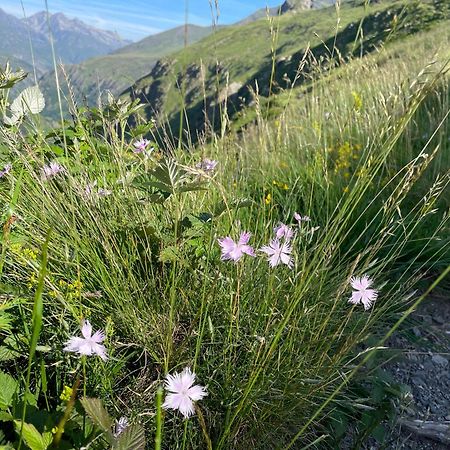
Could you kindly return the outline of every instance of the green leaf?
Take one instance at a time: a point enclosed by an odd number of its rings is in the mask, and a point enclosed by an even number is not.
[[[28,447],[32,450],[45,450],[51,445],[52,439],[49,440],[48,433],[44,433],[45,437],[41,435],[34,425],[26,423],[23,423],[22,435],[24,440]],[[17,433],[20,437],[22,421],[18,420],[14,420],[15,425]]]
[[[0,411],[0,422],[9,422],[14,420],[12,419],[14,419],[12,415],[4,411]]]
[[[112,442],[113,439],[112,430],[113,421],[107,411],[104,407],[102,402],[100,399],[92,398],[81,398],[81,403],[85,410],[88,415],[94,423],[96,425],[105,433],[109,442]]]
[[[0,408],[4,409],[12,405],[12,399],[18,388],[18,383],[13,377],[6,373],[0,372]]]
[[[112,450],[145,450],[146,442],[145,437],[145,433],[143,427],[139,425],[133,425],[128,427],[121,433],[112,447]]]

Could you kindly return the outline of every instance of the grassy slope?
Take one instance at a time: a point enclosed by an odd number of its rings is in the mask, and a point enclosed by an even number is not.
[[[185,27],[183,26],[150,36],[138,42],[131,44],[105,56],[93,58],[76,65],[66,65],[65,69],[74,92],[79,99],[86,98],[91,105],[95,105],[100,91],[109,90],[116,95],[152,69],[156,61],[160,58],[183,47],[185,38]],[[57,107],[56,86],[54,72],[47,72],[41,80],[41,87],[48,100],[48,107],[45,115],[56,118],[58,113]],[[207,27],[201,27],[189,24],[187,31],[188,44],[196,42],[211,33],[211,29]],[[62,79],[62,85],[66,84]]]
[[[273,28],[278,29],[278,33],[271,33],[269,23],[264,19],[243,26],[224,29],[183,51],[163,60],[152,73],[138,81],[134,86],[125,92],[125,96],[137,97],[148,104],[145,112],[147,119],[161,112],[171,121],[171,125],[175,131],[179,127],[180,105],[185,105],[192,129],[199,129],[204,121],[204,105],[207,105],[209,119],[213,120],[217,97],[222,98],[227,91],[227,82],[238,87],[234,100],[233,109],[240,109],[241,97],[246,99],[242,103],[248,102],[250,97],[247,87],[258,81],[260,91],[268,89],[273,63],[278,77],[282,78],[286,72],[292,80],[305,49],[309,45],[318,56],[327,57],[334,43],[337,22],[336,9],[331,7],[325,9],[287,14],[273,20]],[[359,24],[364,17],[369,16],[373,18],[371,23],[364,22],[366,42],[377,45],[379,41],[370,42],[370,38],[375,37],[391,24],[395,14],[385,12],[399,10],[409,2],[401,1],[379,2],[367,8],[362,1],[353,2],[343,3],[339,13],[338,46],[343,54],[352,51]],[[199,62],[203,64],[204,80]],[[282,79],[274,79],[280,86]],[[271,47],[276,49],[275,54],[272,53]],[[180,93],[180,87],[184,92],[184,97]],[[376,13],[384,11],[381,17]]]
[[[201,384],[208,385],[209,396],[199,403],[215,446],[223,438],[221,449],[281,449],[301,429],[354,366],[353,350],[372,333],[377,333],[406,307],[403,295],[413,288],[409,275],[423,276],[424,267],[410,266],[425,256],[419,252],[434,229],[421,210],[426,201],[418,201],[415,213],[410,216],[411,200],[397,207],[398,198],[383,205],[376,197],[385,186],[384,175],[393,176],[426,141],[422,134],[432,132],[448,109],[448,90],[430,89],[430,98],[415,115],[399,143],[386,158],[383,168],[370,179],[374,161],[386,154],[400,117],[406,114],[417,89],[427,85],[448,56],[449,28],[445,22],[430,30],[388,45],[387,49],[334,70],[307,91],[294,91],[285,114],[277,121],[261,121],[239,136],[231,135],[199,150],[190,166],[205,154],[221,161],[210,190],[165,203],[164,208],[143,200],[130,186],[114,183],[128,171],[143,172],[145,164],[118,140],[95,141],[68,161],[69,181],[41,186],[39,172],[41,153],[24,152],[13,138],[10,146],[32,175],[26,175],[16,210],[21,220],[13,232],[34,248],[39,248],[49,226],[53,226],[51,279],[57,300],[46,291],[42,342],[51,343],[53,351],[44,354],[51,393],[55,385],[71,382],[79,361],[59,351],[69,330],[75,330],[82,315],[90,318],[97,328],[108,326],[108,349],[113,357],[104,365],[89,359],[88,392],[115,401],[117,414],[138,417],[146,425],[149,437],[154,438],[154,394],[167,368],[172,371],[193,364]],[[276,222],[290,220],[294,210],[312,216],[313,226],[319,225],[317,241],[298,247],[298,268],[295,273],[280,268],[271,276],[264,261],[246,258],[237,266],[220,261],[216,236],[237,235],[241,226],[254,232],[251,243],[258,247],[266,243]],[[373,408],[370,374],[362,373],[368,396],[353,398],[348,390],[312,421],[293,448],[302,448],[319,436],[326,438],[315,448],[340,448],[336,422],[350,420],[355,434],[362,426],[360,403]],[[355,271],[359,274],[368,271],[376,277],[376,287],[387,281],[372,311],[348,307],[348,277]],[[205,448],[197,419],[185,422],[169,411],[164,418],[164,448],[177,448],[184,439],[188,448]],[[199,227],[198,234],[172,237],[178,215],[213,210],[223,197],[231,209]],[[78,196],[79,185],[97,178],[115,191],[104,203],[92,205]],[[5,271],[27,293],[32,264],[9,253]],[[357,159],[348,154],[350,179],[335,166],[336,152],[345,141],[362,146]],[[58,280],[81,280],[84,292],[102,291],[100,300],[67,295]],[[441,156],[448,155],[448,130],[440,129],[431,147],[442,141]],[[176,251],[178,264],[170,265],[170,251],[164,265],[156,261],[163,248]],[[411,243],[419,247],[398,273],[394,270]],[[232,202],[251,197],[252,207],[237,210]],[[414,240],[410,230],[417,225],[428,237]],[[428,188],[435,180],[434,170],[421,177]],[[32,301],[22,301],[23,316],[31,315]],[[355,246],[349,254],[343,242],[346,232]],[[440,252],[428,263],[448,263]],[[352,90],[362,98],[362,107],[355,108]],[[1,199],[8,205],[9,185],[5,187]],[[273,180],[288,184],[288,190],[274,186]],[[286,326],[279,325],[293,306]],[[394,183],[409,190],[399,176]],[[272,194],[272,201],[266,204],[263,197]],[[442,161],[441,170],[448,170],[448,162]],[[418,173],[422,158],[413,165]],[[435,247],[445,251],[443,240]],[[248,397],[243,395],[253,380]],[[16,367],[6,362],[8,371]],[[281,338],[274,342],[279,329]]]

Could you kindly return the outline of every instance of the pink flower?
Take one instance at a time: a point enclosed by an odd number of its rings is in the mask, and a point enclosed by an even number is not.
[[[9,174],[12,168],[12,164],[10,163],[9,163],[5,165],[4,169],[0,171],[0,178],[1,178]]]
[[[62,173],[66,172],[63,166],[56,162],[51,162],[47,165],[44,165],[41,171],[42,180],[47,181],[51,179],[61,173]]]
[[[135,147],[133,151],[135,153],[142,153],[146,151],[147,147],[150,143],[151,142],[146,139],[142,138],[138,141],[134,142],[134,147]],[[150,151],[152,150],[151,148]]]
[[[279,239],[273,239],[268,246],[263,246],[260,250],[268,255],[267,259],[271,267],[275,267],[280,264],[284,264],[291,268],[293,267],[293,259],[291,253],[292,249],[289,243],[287,242],[280,243]]]
[[[231,237],[227,237],[218,239],[219,244],[221,247],[222,254],[221,259],[224,260],[232,260],[236,262],[242,258],[244,254],[254,257],[256,256],[254,250],[248,243],[252,233],[246,232],[241,233],[239,241],[236,243]]]
[[[163,406],[164,409],[168,409],[179,410],[183,414],[184,418],[188,418],[195,413],[194,402],[203,399],[207,394],[206,389],[202,386],[194,384],[196,376],[189,368],[185,368],[181,373],[175,373],[175,375],[167,374],[165,382],[165,389],[169,392],[166,396]]]
[[[106,349],[101,343],[106,339],[103,331],[99,330],[92,335],[92,326],[88,320],[83,320],[81,330],[83,337],[71,337],[64,348],[64,351],[77,353],[81,355],[85,355],[90,356],[94,354],[100,356],[103,360],[107,360]]]
[[[374,289],[370,289],[370,287],[373,283],[369,276],[365,275],[362,277],[352,277],[350,281],[351,285],[354,290],[351,297],[350,296],[349,302],[356,305],[358,304],[362,304],[365,310],[369,310],[373,303],[378,297],[378,291]]]
[[[206,172],[213,172],[218,164],[218,161],[209,159],[206,158],[195,166],[197,168],[202,170]]]
[[[283,238],[287,241],[290,241],[294,235],[294,232],[292,228],[282,223],[280,223],[274,229],[275,235],[276,233],[276,238],[279,239]]]
[[[298,221],[300,225],[301,222],[309,222],[311,220],[310,217],[306,216],[301,216],[299,213],[295,212],[294,215],[294,219]]]

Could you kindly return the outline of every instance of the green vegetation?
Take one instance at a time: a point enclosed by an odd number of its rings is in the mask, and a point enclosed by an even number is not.
[[[267,81],[242,108],[220,115],[222,127],[194,144],[187,138],[179,148],[172,146],[179,134],[163,136],[159,124],[138,118],[149,114],[150,105],[109,97],[104,108],[74,110],[73,120],[49,131],[42,129],[39,99],[20,103],[22,110],[15,123],[0,126],[2,224],[0,262],[0,444],[6,449],[196,449],[263,449],[342,448],[344,440],[358,446],[370,436],[381,446],[387,437],[386,421],[394,420],[402,389],[376,376],[375,362],[386,339],[424,297],[417,291],[426,293],[450,272],[450,178],[449,87],[450,29],[445,2],[429,2],[412,23],[407,11],[396,31],[386,31],[387,14],[385,1],[367,8],[350,3],[340,10],[341,27],[330,46],[336,16],[328,9],[282,16],[272,23],[277,52],[269,52],[266,21],[221,30],[174,56],[167,65],[180,70],[143,79],[136,85],[144,92],[164,91],[160,111],[174,118],[184,109],[190,122],[201,85],[190,62],[200,54],[212,77],[203,78],[210,96],[216,88],[216,57],[229,73],[229,82]],[[181,372],[187,366],[196,374],[196,384],[207,388],[207,396],[199,395],[190,419],[167,407],[169,395],[164,377]],[[281,222],[296,232],[290,239],[293,262],[270,267],[264,251]],[[228,236],[237,241],[243,231],[249,231],[256,256],[249,250],[236,263],[225,258],[219,239]],[[353,277],[370,276],[379,295],[372,305],[351,304]],[[9,90],[23,75],[0,72],[0,112],[14,118]],[[81,356],[74,351],[80,344],[80,325],[85,319],[83,338],[97,336],[93,354]],[[278,68],[292,69],[302,58],[297,84],[281,85]],[[182,69],[187,72],[181,104],[179,90],[169,87]],[[312,35],[313,29],[327,35],[326,46],[340,58],[325,58],[324,43]],[[346,31],[365,27],[364,39],[352,39]],[[389,2],[391,12],[403,7],[405,2]],[[206,167],[205,158],[219,161],[214,170]],[[255,47],[237,47],[243,37]],[[311,218],[298,222],[295,213]]]
[[[81,63],[73,65],[66,65],[64,72],[60,71],[59,75],[63,94],[70,99],[68,84],[77,101],[81,104],[97,105],[99,96],[109,90],[114,95],[118,95],[137,80],[148,73],[153,67],[158,59],[182,48],[186,43],[191,44],[210,34],[212,30],[210,27],[203,27],[192,25],[188,25],[150,36],[136,43],[133,43],[107,55],[89,59]],[[47,117],[55,119],[59,117],[59,109],[56,89],[55,74],[53,71],[46,74],[41,81],[41,87],[48,100],[48,107],[45,113]]]

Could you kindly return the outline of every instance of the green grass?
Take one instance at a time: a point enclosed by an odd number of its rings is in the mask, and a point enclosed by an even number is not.
[[[380,50],[329,69],[322,62],[312,65],[304,84],[297,89],[283,89],[268,102],[261,96],[241,112],[240,122],[183,152],[163,146],[148,159],[132,152],[132,140],[148,130],[125,126],[135,107],[116,102],[105,111],[79,112],[72,124],[66,124],[64,146],[61,130],[45,135],[35,117],[28,118],[21,129],[0,127],[0,145],[4,161],[13,161],[13,172],[0,180],[0,197],[4,205],[2,296],[0,315],[8,314],[0,348],[0,367],[18,382],[18,398],[1,409],[13,418],[21,418],[23,392],[31,390],[25,423],[33,423],[43,436],[59,423],[68,407],[60,398],[63,388],[83,380],[82,392],[103,399],[113,417],[125,416],[146,428],[147,448],[205,449],[210,438],[213,449],[339,448],[351,422],[355,441],[374,431],[367,426],[360,405],[377,413],[386,407],[370,394],[377,377],[364,373],[364,383],[358,381],[359,369],[366,369],[378,344],[412,311],[417,287],[424,289],[449,270],[449,129],[448,27],[437,22],[432,28],[393,42]],[[242,230],[252,231],[251,243],[257,250],[270,240],[279,221],[295,226],[293,212],[310,215],[311,223],[300,226],[293,244],[295,266],[270,268],[263,257],[246,257],[237,264],[221,261],[217,238],[229,235],[236,239]],[[184,422],[177,412],[161,410],[160,390],[165,375],[188,366],[196,372],[199,383],[208,387],[208,396],[199,403],[196,416]],[[68,338],[77,334],[82,317],[106,331],[107,363],[94,356],[83,360],[62,350]],[[95,438],[93,448],[109,448],[106,431],[93,426],[77,401],[62,436],[68,448],[79,448]],[[28,350],[33,348],[32,311],[40,267],[39,256],[51,228],[43,300],[43,324],[31,371],[31,384],[25,383]],[[381,295],[369,312],[349,304],[349,277],[366,273],[373,277]],[[40,171],[44,163],[56,158],[68,172],[50,181],[42,181]],[[220,161],[214,176],[201,175],[193,166],[205,156]],[[107,197],[86,198],[85,187],[92,182],[113,192]],[[302,21],[284,16],[278,42],[289,47],[286,25]],[[241,53],[228,42],[230,65],[245,74],[248,69],[232,56]],[[4,424],[5,441],[19,442],[11,421]],[[355,21],[363,9],[342,9],[341,16]],[[216,32],[215,43],[241,31],[229,29]],[[245,26],[257,32],[267,26],[263,21]],[[208,39],[188,50],[199,52]],[[373,428],[389,417],[385,411]],[[256,45],[268,45],[261,34]],[[396,400],[383,391],[390,405]]]

